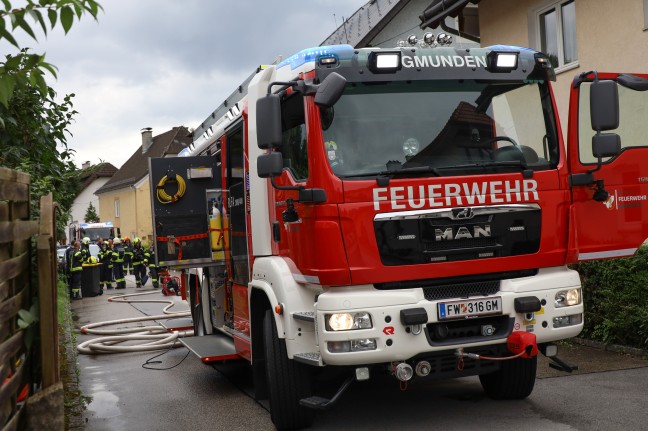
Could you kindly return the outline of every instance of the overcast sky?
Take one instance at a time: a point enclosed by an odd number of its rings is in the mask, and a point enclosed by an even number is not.
[[[38,44],[31,39],[21,38],[23,45],[31,47],[33,52],[46,53],[46,60],[58,67],[58,80],[48,80],[61,99],[65,94],[74,93],[73,104],[79,113],[70,129],[73,135],[68,139],[69,147],[75,150],[75,164],[109,162],[119,168],[141,144],[140,129],[152,126],[154,136],[180,124],[193,129],[209,116],[259,64],[270,64],[278,55],[289,56],[302,49],[319,44],[341,24],[343,16],[347,18],[368,0],[283,0],[273,1],[251,0],[100,0],[104,10],[95,22],[89,14],[76,22],[67,36],[59,29],[45,38],[40,32]],[[16,51],[3,43],[0,47],[2,55]]]

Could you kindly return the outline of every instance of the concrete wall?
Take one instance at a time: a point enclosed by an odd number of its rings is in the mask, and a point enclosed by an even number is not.
[[[153,231],[150,190],[150,185],[149,178],[148,176],[136,185],[136,193],[137,197],[136,204],[136,223],[137,235],[143,242],[146,241],[150,244],[152,243]]]

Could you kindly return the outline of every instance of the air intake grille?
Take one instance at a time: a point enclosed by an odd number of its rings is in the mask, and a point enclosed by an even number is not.
[[[500,281],[487,281],[483,282],[465,283],[434,286],[428,287],[423,287],[424,295],[426,300],[432,301],[451,298],[464,298],[472,296],[482,296],[495,294],[499,291],[500,285]]]

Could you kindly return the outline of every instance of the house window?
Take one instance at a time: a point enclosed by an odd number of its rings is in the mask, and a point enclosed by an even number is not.
[[[119,218],[120,216],[120,204],[119,199],[115,199],[114,202],[114,208],[115,218]]]
[[[575,0],[570,0],[553,3],[537,12],[536,21],[538,32],[537,36],[539,41],[538,45],[541,51],[545,53],[549,56],[553,66],[558,69],[578,64],[578,58],[576,36],[576,27]]]

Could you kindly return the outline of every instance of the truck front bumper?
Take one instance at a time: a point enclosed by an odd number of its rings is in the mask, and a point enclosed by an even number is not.
[[[461,348],[476,348],[503,344],[512,331],[534,332],[538,344],[574,337],[583,329],[583,306],[579,273],[564,267],[542,268],[536,276],[502,280],[496,293],[480,296],[446,298],[438,300],[426,300],[423,288],[388,290],[379,290],[370,285],[329,289],[318,296],[316,307],[316,336],[323,364],[332,365],[358,365],[399,361]],[[332,330],[331,315],[355,318],[361,320],[360,329]],[[449,318],[439,305],[453,303],[452,308],[471,307],[470,302],[474,303],[476,312],[465,316],[453,316]],[[577,291],[580,297],[576,305],[562,305],[556,298],[561,298],[566,291]],[[540,310],[530,312],[525,304],[539,303]]]

